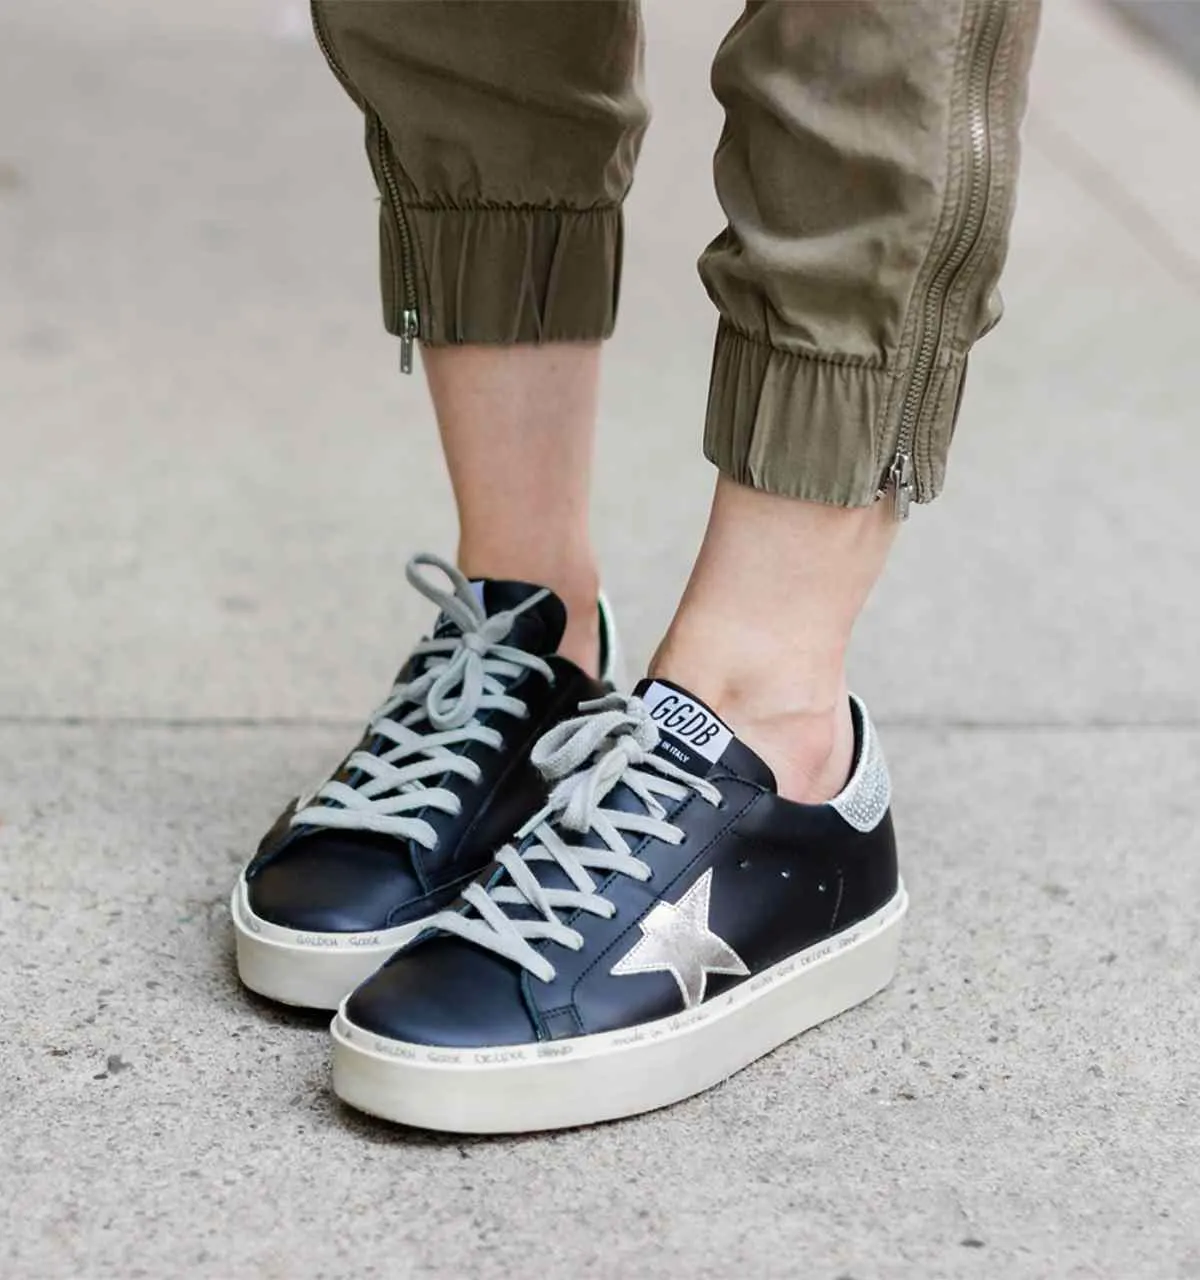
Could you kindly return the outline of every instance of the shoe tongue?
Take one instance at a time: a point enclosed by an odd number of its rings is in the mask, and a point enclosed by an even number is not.
[[[720,765],[722,770],[775,792],[778,786],[771,770],[704,702],[673,682],[659,679],[643,679],[636,687],[633,694],[643,702],[660,730],[660,739],[653,753],[696,775],[704,777]],[[620,782],[602,801],[605,809],[645,814],[644,801],[628,786]],[[540,860],[531,865],[541,887],[548,889],[574,889],[574,884],[560,865]],[[529,904],[507,904],[503,910],[512,919],[531,920],[540,918],[541,912]],[[602,849],[604,843],[594,830],[582,835],[567,833],[568,841]],[[523,848],[521,837],[514,842]]]
[[[566,628],[567,616],[565,606],[555,594],[547,590],[539,601],[515,616],[513,626],[503,643],[538,656],[549,656],[557,651]],[[524,582],[484,579],[470,582],[471,589],[489,617],[502,612],[515,610],[544,589]],[[438,616],[433,633],[434,638],[440,639],[460,634],[460,627],[443,612]]]
[[[703,701],[680,686],[664,679],[644,679],[635,688],[634,695],[642,701],[661,733],[655,754],[696,775],[706,776],[719,764],[727,771],[752,782],[777,790],[774,774],[762,759],[735,735],[732,729]]]

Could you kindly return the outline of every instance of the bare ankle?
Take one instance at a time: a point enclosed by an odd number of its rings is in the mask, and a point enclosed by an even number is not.
[[[825,803],[843,790],[851,772],[854,754],[854,732],[848,696],[836,708],[814,713],[787,713],[762,719],[752,719],[740,714],[738,708],[717,709],[744,742],[768,763],[775,775],[780,795],[786,799],[809,804]]]
[[[850,509],[797,500],[743,486],[722,475],[718,480],[705,538],[683,597],[651,669],[682,684],[710,704],[775,771],[781,795],[797,801],[824,802],[839,792],[847,780],[854,753],[853,725],[844,680],[844,659],[856,618],[882,568],[897,527],[882,504]]]

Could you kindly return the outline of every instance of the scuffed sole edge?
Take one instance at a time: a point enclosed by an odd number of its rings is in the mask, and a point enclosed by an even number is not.
[[[259,918],[248,905],[246,879],[240,878],[232,893],[230,908],[235,933],[237,970],[241,982],[252,991],[280,1003],[296,1007],[337,1010],[344,998],[427,925],[426,919],[370,934],[314,934],[288,929]]]
[[[389,1040],[355,1026],[340,1009],[333,1022],[333,1090],[346,1103],[372,1115],[416,1127],[458,1133],[515,1133],[570,1127],[635,1115],[675,1103],[712,1087],[799,1034],[867,1000],[888,985],[895,974],[907,896],[902,884],[891,901],[868,919],[780,963],[693,1010],[623,1031],[525,1045],[453,1050]]]

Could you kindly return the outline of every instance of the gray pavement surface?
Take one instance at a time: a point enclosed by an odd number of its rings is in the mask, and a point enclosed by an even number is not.
[[[1109,0],[1134,28],[1158,45],[1165,54],[1195,75],[1200,76],[1200,8],[1194,0]]]
[[[450,545],[448,494],[420,381],[398,378],[395,347],[376,327],[374,206],[356,120],[306,38],[304,11],[285,3],[45,2],[0,14],[0,1001],[0,1277],[719,1277],[1200,1277],[1200,821],[1200,547],[1193,494],[1200,469],[1200,274],[1197,86],[1089,0],[1049,0],[1026,137],[1025,179],[1006,288],[1010,317],[977,351],[946,498],[915,516],[861,632],[854,670],[886,733],[912,900],[902,974],[890,991],[693,1102],[646,1119],[543,1139],[446,1141],[357,1119],[329,1098],[322,1021],[279,1015],[237,990],[225,902],[234,871],[280,803],[337,757],[426,622],[402,582],[409,550]],[[707,94],[707,61],[734,5],[648,3],[650,80],[658,111],[632,202],[622,326],[608,365],[596,513],[609,584],[636,658],[649,653],[688,567],[712,478],[697,446],[713,322],[692,262],[719,222],[707,175],[719,117]]]

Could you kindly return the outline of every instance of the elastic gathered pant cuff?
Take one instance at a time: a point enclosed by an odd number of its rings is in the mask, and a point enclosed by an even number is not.
[[[615,325],[623,241],[622,214],[617,205],[587,210],[524,207],[445,208],[416,205],[403,210],[418,246],[421,278],[421,341],[431,344],[494,343],[504,344],[599,340],[610,336]],[[398,332],[399,316],[388,325]]]
[[[745,5],[713,61],[712,86],[726,118],[714,160],[715,190],[728,222],[700,257],[701,279],[721,318],[705,432],[706,455],[735,480],[767,491],[836,505],[865,506],[890,486],[898,514],[940,491],[969,349],[1000,315],[997,281],[1005,258],[1016,187],[1019,130],[1039,0],[775,1]],[[400,368],[411,368],[413,339],[432,344],[596,341],[610,335],[616,315],[622,244],[621,204],[629,190],[649,110],[642,90],[642,29],[638,0],[483,0],[422,4],[383,0],[313,0],[317,38],[333,71],[364,114],[367,150],[380,195],[384,322],[401,337]]]
[[[876,499],[880,486],[878,425],[888,400],[890,374],[885,368],[858,361],[791,353],[745,336],[723,323],[718,328],[707,409],[704,446],[706,456],[724,473],[739,483],[776,494],[846,507],[868,506]]]

